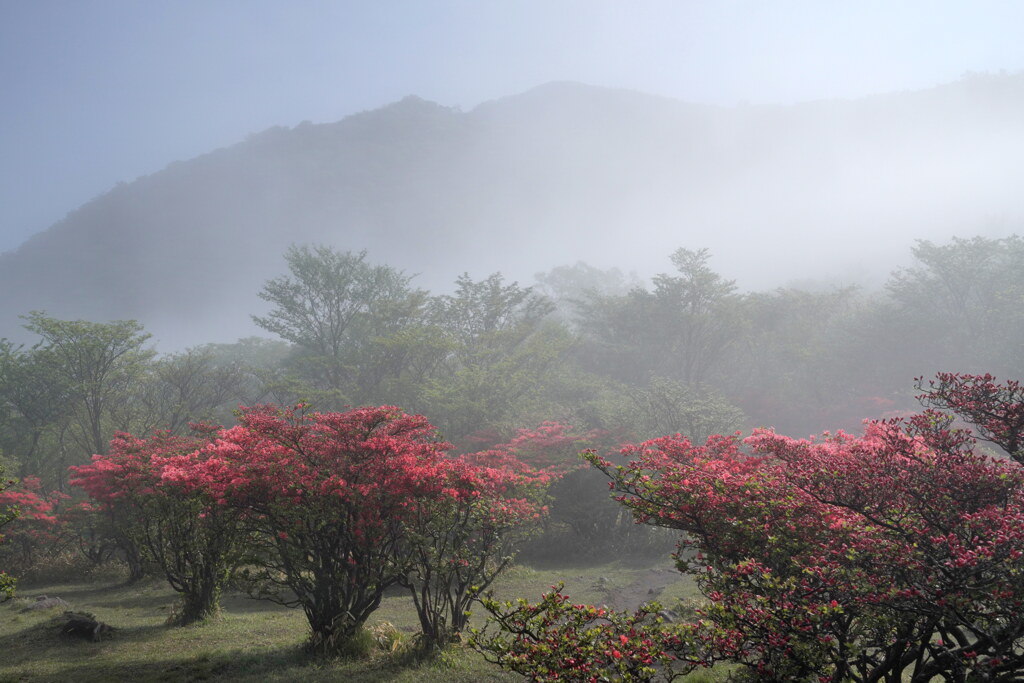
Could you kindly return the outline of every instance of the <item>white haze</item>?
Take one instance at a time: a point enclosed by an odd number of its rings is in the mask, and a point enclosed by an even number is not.
[[[11,251],[93,197],[164,168],[277,126],[331,122],[414,95],[466,112],[457,123],[463,144],[407,154],[381,163],[407,164],[393,194],[380,190],[387,209],[361,215],[352,198],[294,186],[290,165],[270,165],[260,171],[280,182],[279,216],[273,195],[252,199],[281,226],[275,236],[270,221],[252,236],[275,247],[256,254],[228,207],[214,208],[202,234],[251,257],[250,267],[230,262],[223,272],[237,283],[211,282],[204,287],[230,289],[237,316],[198,312],[194,322],[179,314],[147,322],[167,344],[229,339],[252,331],[245,321],[260,306],[254,295],[261,281],[280,273],[282,248],[292,241],[329,241],[341,248],[370,248],[371,259],[422,274],[418,284],[440,290],[464,269],[481,278],[496,269],[528,284],[534,273],[579,260],[649,276],[668,267],[667,255],[679,246],[712,248],[714,266],[748,290],[789,284],[879,284],[893,267],[907,262],[913,239],[1018,232],[1024,204],[1018,188],[1024,147],[1019,91],[1024,58],[1024,4],[1013,2],[777,2],[404,2],[389,3],[229,1],[155,4],[123,1],[68,3],[44,0],[30,3],[0,2],[0,83],[6,96],[0,117],[0,252]],[[173,206],[164,222],[150,214],[131,219],[168,231],[157,249],[182,249],[181,268],[188,268],[188,249],[174,244]],[[535,86],[566,81],[625,91],[614,102],[583,89]],[[108,246],[134,259],[137,245],[127,223],[121,240]],[[383,247],[378,235],[405,225],[417,235]],[[470,131],[482,120],[491,126],[475,145]],[[617,119],[645,121],[641,130],[620,126]],[[62,315],[58,292],[46,308]],[[296,191],[308,193],[311,204],[295,204]],[[113,304],[94,313],[118,315]],[[11,334],[6,316],[0,337]]]

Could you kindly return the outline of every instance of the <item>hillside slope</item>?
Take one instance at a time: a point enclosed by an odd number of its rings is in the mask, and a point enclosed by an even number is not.
[[[905,257],[913,238],[1014,231],[1024,213],[1024,75],[975,77],[925,91],[789,106],[713,107],[570,83],[553,83],[461,113],[414,97],[333,123],[273,129],[110,190],[0,259],[0,336],[18,337],[18,315],[37,308],[66,318],[138,318],[154,331],[162,347],[228,340],[254,331],[248,315],[264,310],[256,295],[263,281],[282,272],[284,249],[292,242],[324,242],[343,249],[368,249],[371,258],[419,274],[415,283],[438,292],[464,270],[479,278],[497,270],[528,283],[536,272],[576,260],[648,274],[668,268],[666,255],[678,246],[711,247],[717,268],[750,289],[776,286],[794,278],[861,277],[883,273]]]

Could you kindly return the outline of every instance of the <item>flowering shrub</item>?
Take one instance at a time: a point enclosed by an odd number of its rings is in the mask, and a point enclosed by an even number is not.
[[[409,416],[392,407],[363,408],[342,413],[306,413],[302,405],[292,409],[258,406],[241,410],[239,426],[225,429],[196,426],[196,436],[180,437],[161,432],[146,440],[119,433],[112,442],[108,456],[95,455],[91,464],[75,468],[72,483],[86,491],[123,538],[129,539],[160,565],[173,588],[183,594],[179,623],[190,623],[216,612],[220,589],[238,563],[246,564],[240,576],[255,596],[304,609],[311,628],[311,648],[334,653],[356,634],[390,586],[400,582],[412,591],[428,643],[442,645],[464,627],[468,606],[478,587],[486,587],[509,562],[517,532],[541,515],[537,490],[546,479],[523,466],[485,467],[445,456],[449,445],[437,439],[434,428],[421,416]],[[90,517],[84,509],[75,517]]]
[[[923,392],[917,397],[924,405],[953,412],[975,427],[980,433],[980,438],[998,446],[1018,462],[1024,463],[1024,389],[1018,381],[1011,380],[999,384],[991,374],[973,375],[950,373],[939,373],[935,380],[930,380],[925,388],[922,377],[916,380],[916,387]]]
[[[582,450],[594,446],[594,442],[601,437],[601,432],[594,430],[581,434],[574,432],[572,427],[555,421],[547,421],[532,429],[519,429],[511,440],[480,451],[462,455],[469,462],[490,467],[499,467],[528,474],[537,473],[549,479],[555,479],[568,472],[585,466],[578,455]]]
[[[70,468],[74,473],[71,484],[82,488],[101,508],[118,534],[142,551],[159,566],[173,589],[183,596],[175,622],[184,625],[204,619],[218,612],[220,591],[237,563],[245,538],[242,515],[238,510],[218,504],[208,479],[191,474],[200,470],[207,453],[201,448],[209,442],[209,428],[199,428],[196,436],[175,436],[160,432],[145,440],[122,433],[115,436],[106,455],[94,455],[91,464]]]
[[[62,541],[61,525],[56,508],[67,496],[56,491],[42,495],[39,477],[28,476],[0,492],[0,510],[16,510],[16,519],[8,518],[4,535],[5,543],[1,551],[7,565],[17,572],[23,572],[33,567],[40,561],[41,557],[55,554]]]
[[[0,570],[0,596],[4,596],[9,597],[13,595],[15,590],[15,579],[5,572],[7,571]],[[2,505],[0,508],[0,528],[2,528],[10,523],[19,514],[17,509],[8,505]],[[2,478],[3,471],[0,467],[0,495],[14,482]],[[0,534],[0,543],[4,541],[4,536]]]
[[[442,646],[464,630],[468,622],[470,605],[479,592],[486,589],[512,561],[517,544],[535,528],[545,510],[538,501],[547,477],[532,474],[520,465],[513,469],[473,466],[462,457],[444,463],[445,495],[422,502],[409,522],[408,544],[411,550],[411,565],[401,581],[411,591],[426,642],[431,645]]]
[[[191,460],[165,468],[164,480],[205,487],[216,506],[242,511],[255,535],[248,541],[243,578],[253,595],[291,606],[302,606],[310,626],[312,650],[337,653],[360,629],[390,586],[401,582],[412,590],[428,642],[443,644],[461,627],[474,585],[489,583],[504,566],[511,530],[538,513],[518,488],[526,481],[523,474],[498,468],[483,468],[445,456],[449,445],[439,440],[433,427],[421,416],[410,416],[391,406],[361,408],[342,413],[306,413],[302,405],[292,409],[258,406],[241,410],[240,425],[222,431]]]
[[[470,645],[482,653],[487,660],[523,675],[532,681],[632,681],[671,680],[709,662],[673,654],[696,651],[693,645],[694,628],[690,625],[674,625],[666,623],[657,615],[659,604],[651,603],[630,614],[570,602],[560,583],[533,605],[522,599],[513,602],[484,597],[482,602],[492,618],[483,629],[474,629]]]
[[[538,680],[632,680],[673,675],[672,658],[689,665],[729,661],[744,667],[754,679],[766,681],[1016,681],[1024,674],[1024,467],[1012,460],[994,459],[976,450],[971,433],[953,428],[951,415],[930,410],[910,418],[868,422],[862,437],[829,433],[818,439],[796,440],[761,429],[746,438],[714,436],[699,446],[678,435],[623,448],[630,462],[619,467],[592,452],[586,457],[611,479],[611,489],[639,522],[686,532],[675,556],[680,570],[694,574],[708,602],[694,623],[663,628],[643,655],[662,663],[652,669],[621,669],[613,638],[624,636],[614,625],[627,615],[598,615],[591,607],[571,605],[557,590],[536,605],[487,603],[501,632],[475,640],[491,660]],[[1019,388],[1015,383],[997,384],[990,377],[942,376],[923,399],[978,423],[982,436],[1013,454],[1019,452]],[[605,619],[595,631],[595,614]]]
[[[311,628],[311,646],[318,650],[334,650],[354,635],[381,601],[385,588],[397,582],[408,562],[402,543],[403,522],[421,499],[441,486],[434,474],[445,445],[435,441],[433,430],[422,418],[407,416],[392,408],[362,409],[343,413],[305,414],[301,408],[281,410],[268,405],[242,409],[239,426],[221,431],[193,466],[169,472],[166,476],[183,482],[205,481],[217,505],[245,512],[256,534],[248,545],[244,577],[254,595],[304,610]]]
[[[949,674],[995,680],[1019,676],[1024,667],[1021,651],[1024,556],[1024,470],[1015,463],[992,460],[974,451],[969,434],[949,429],[949,417],[930,412],[909,419],[868,423],[864,436],[828,435],[820,440],[795,440],[760,429],[743,441],[753,454],[741,454],[737,440],[714,437],[702,448],[676,438],[658,439],[629,449],[634,461],[616,469],[593,455],[591,460],[612,478],[611,485],[640,521],[688,532],[677,556],[680,569],[698,574],[700,587],[711,603],[703,612],[698,635],[710,658],[737,661],[749,667],[761,680],[896,680],[905,675],[916,681]]]

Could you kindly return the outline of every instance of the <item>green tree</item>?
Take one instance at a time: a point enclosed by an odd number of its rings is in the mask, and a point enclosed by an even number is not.
[[[564,265],[553,268],[545,273],[540,273],[535,276],[538,291],[550,299],[556,307],[555,315],[566,322],[574,321],[578,316],[578,309],[589,298],[605,296],[622,296],[642,285],[634,274],[625,275],[617,268],[601,269],[580,261],[572,265]]]
[[[54,466],[62,470],[61,464],[49,462],[50,453],[46,441],[64,420],[71,409],[72,392],[67,378],[56,371],[56,365],[51,353],[46,349],[17,347],[6,340],[0,340],[0,448],[12,456],[16,454],[19,478],[29,475],[52,475]]]
[[[407,291],[409,278],[386,266],[372,266],[366,262],[366,253],[338,252],[327,246],[293,246],[284,254],[291,275],[268,280],[258,296],[275,307],[267,316],[251,316],[259,326],[299,346],[323,356],[340,357],[345,349],[359,317],[366,316],[378,302]]]
[[[429,319],[440,338],[445,354],[435,365],[420,397],[419,407],[433,418],[450,438],[458,438],[481,428],[498,425],[508,426],[516,422],[515,415],[542,394],[552,370],[574,341],[563,326],[546,320],[553,307],[550,301],[515,282],[506,284],[500,272],[475,282],[466,274],[458,277],[454,294],[436,297],[429,306]]]
[[[501,273],[494,273],[483,280],[475,281],[465,272],[456,281],[456,289],[453,294],[435,297],[430,306],[431,319],[457,342],[458,353],[455,360],[461,360],[493,350],[505,351],[521,343],[535,331],[543,320],[555,309],[553,303],[545,297],[534,293],[532,288],[519,286],[517,282],[506,284]]]
[[[1021,361],[1024,356],[1024,240],[1015,235],[1007,238],[954,238],[944,245],[920,239],[912,250],[916,265],[894,273],[887,286],[893,309],[886,327],[889,338],[887,346],[895,347],[901,360],[913,364],[911,372],[920,375],[953,368],[965,371],[989,370],[999,374],[1020,375],[1024,368]]]
[[[877,384],[869,380],[872,373],[864,356],[865,328],[862,323],[872,310],[870,300],[851,287],[818,291],[786,289],[748,294],[742,302],[742,315],[746,322],[743,333],[729,351],[721,387],[742,408],[755,424],[769,424],[791,433],[809,433],[838,425],[855,430],[871,406],[863,404],[864,397],[877,394]]]
[[[138,383],[134,392],[134,400],[124,405],[125,413],[119,421],[123,424],[131,424],[133,431],[143,434],[159,429],[178,435],[187,433],[190,422],[222,423],[229,419],[243,390],[246,377],[245,371],[237,365],[217,365],[210,350],[190,349],[180,353],[161,357],[153,362],[148,373]]]
[[[209,356],[210,367],[235,372],[241,374],[240,383],[237,388],[237,402],[243,405],[254,405],[265,402],[286,403],[296,403],[291,400],[280,400],[272,395],[273,389],[282,373],[282,368],[292,351],[291,345],[284,341],[258,337],[248,337],[229,344],[207,344],[199,347],[198,351]]]
[[[659,274],[653,279],[654,291],[644,301],[653,326],[648,341],[655,351],[669,364],[667,376],[674,377],[688,385],[695,386],[705,383],[717,369],[727,350],[736,340],[739,325],[735,310],[729,306],[738,299],[734,281],[725,279],[710,269],[707,262],[711,255],[707,249],[691,250],[680,248],[669,257],[679,274]]]
[[[72,409],[69,418],[69,433],[81,456],[104,452],[113,432],[129,425],[114,425],[111,418],[115,410],[129,398],[131,389],[146,370],[155,352],[143,346],[150,337],[137,321],[115,321],[108,323],[58,320],[36,310],[25,317],[28,322],[24,327],[42,337],[41,347],[50,372],[69,389]]]
[[[734,282],[723,278],[709,268],[709,250],[678,249],[669,257],[676,268],[676,274],[659,274],[653,278],[653,289],[636,288],[623,296],[590,295],[581,307],[581,326],[589,342],[581,356],[584,366],[605,373],[628,384],[643,385],[653,376],[667,377],[694,387],[709,383],[721,370],[729,351],[740,337],[743,321]]]
[[[622,412],[634,432],[640,439],[645,439],[674,434],[682,434],[694,441],[703,441],[713,434],[737,432],[743,425],[744,415],[740,410],[719,394],[707,386],[694,388],[675,380],[659,377],[651,379],[648,387],[631,392],[631,404]]]
[[[384,342],[419,321],[422,308],[426,301],[426,292],[410,287],[411,277],[391,267],[366,263],[366,252],[338,252],[327,246],[292,246],[284,256],[291,274],[267,281],[259,295],[274,307],[266,316],[253,316],[253,320],[261,327],[296,345],[299,349],[292,360],[293,370],[305,386],[326,400],[338,403],[364,399],[360,394],[372,393],[388,376],[400,373],[402,366]]]

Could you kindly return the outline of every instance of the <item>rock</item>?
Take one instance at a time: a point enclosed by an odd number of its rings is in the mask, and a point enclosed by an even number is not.
[[[70,605],[59,597],[51,598],[44,595],[35,597],[37,601],[22,609],[20,613],[24,613],[32,611],[56,608],[69,609]]]

